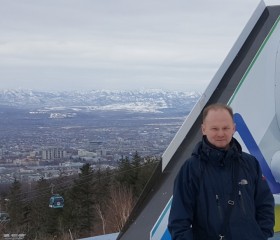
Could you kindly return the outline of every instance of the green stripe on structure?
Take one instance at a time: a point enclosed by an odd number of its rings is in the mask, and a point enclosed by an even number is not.
[[[270,31],[264,40],[262,44],[258,50],[256,54],[246,71],[238,85],[230,99],[228,104],[230,105],[237,94],[237,93],[239,90],[244,81],[252,68],[260,54],[264,48],[269,39],[275,30],[280,20],[280,16],[278,16],[277,20],[275,22],[272,27]]]

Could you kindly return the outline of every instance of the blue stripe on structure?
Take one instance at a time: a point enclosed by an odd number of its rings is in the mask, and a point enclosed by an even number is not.
[[[162,236],[161,240],[171,240],[171,236],[168,229],[166,229],[163,236]]]
[[[273,194],[278,193],[280,193],[280,185],[275,179],[262,153],[254,139],[250,131],[241,115],[239,113],[235,113],[234,116],[234,120],[236,124],[236,131],[238,132],[247,148],[251,154],[257,158],[259,162],[263,172],[267,180],[271,190]]]
[[[153,236],[157,230],[162,221],[162,220],[165,216],[168,210],[170,209],[172,201],[172,198],[171,198],[165,208],[161,215],[156,224],[152,230],[152,232],[151,236],[153,237]]]

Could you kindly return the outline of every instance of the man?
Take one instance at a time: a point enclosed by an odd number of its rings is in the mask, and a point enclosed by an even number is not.
[[[273,236],[274,218],[274,199],[268,185],[263,176],[258,161],[251,155],[242,151],[241,147],[237,140],[233,137],[235,130],[235,125],[233,119],[233,111],[229,106],[221,104],[213,104],[205,108],[203,112],[203,122],[201,127],[203,136],[202,141],[198,143],[193,152],[191,157],[186,161],[180,170],[174,182],[173,199],[169,219],[168,228],[173,240],[265,240]]]

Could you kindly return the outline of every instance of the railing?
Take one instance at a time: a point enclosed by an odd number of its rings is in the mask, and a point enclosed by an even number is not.
[[[3,239],[6,240],[23,240],[26,234],[3,234]]]

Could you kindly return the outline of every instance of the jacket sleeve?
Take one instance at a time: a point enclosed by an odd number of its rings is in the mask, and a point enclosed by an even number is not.
[[[275,204],[273,195],[264,176],[263,175],[259,164],[257,160],[256,159],[257,169],[257,180],[255,192],[255,200],[256,216],[256,220],[258,223],[263,233],[266,238],[272,237],[274,232],[273,230],[275,222],[274,209]]]
[[[192,224],[193,218],[193,211],[195,202],[194,199],[193,189],[190,178],[189,165],[185,163],[179,172],[174,182],[173,195],[172,203],[170,212],[168,225],[168,229],[171,235],[171,240],[193,240]]]

